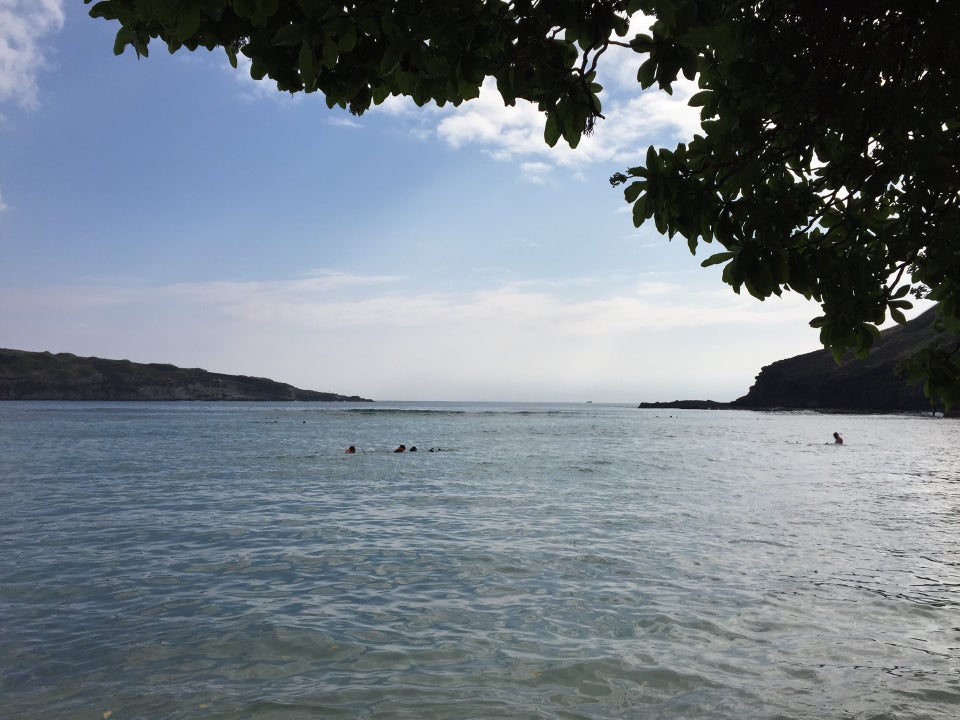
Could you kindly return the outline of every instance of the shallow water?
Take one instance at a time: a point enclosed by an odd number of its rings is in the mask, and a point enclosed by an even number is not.
[[[960,427],[954,420],[898,416],[835,416],[716,411],[651,411],[599,405],[400,404],[2,403],[0,421],[0,716],[12,718],[342,718],[956,718],[960,709]],[[400,442],[420,447],[419,453],[390,453]],[[847,438],[844,447],[828,444],[835,429]]]

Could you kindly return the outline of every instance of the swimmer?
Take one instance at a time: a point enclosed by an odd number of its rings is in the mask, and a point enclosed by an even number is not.
[[[417,447],[416,446],[412,446],[409,448],[409,452],[415,452],[417,451]]]
[[[356,452],[356,448],[353,444],[346,449],[345,453],[348,454],[355,454],[357,451]]]
[[[838,432],[834,432],[833,435],[835,444],[843,444],[843,439]]]
[[[406,447],[404,444],[401,444],[392,452],[397,453],[402,453],[406,451]]]

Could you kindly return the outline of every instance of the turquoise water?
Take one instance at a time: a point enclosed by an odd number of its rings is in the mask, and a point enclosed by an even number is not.
[[[653,411],[603,405],[384,404],[1,403],[0,422],[0,718],[246,718],[288,720],[303,718],[845,718],[895,720],[960,717],[960,425],[954,420],[893,416],[835,416],[716,411]],[[399,442],[420,447],[418,453],[390,453]],[[828,444],[835,429],[847,438],[844,447]]]

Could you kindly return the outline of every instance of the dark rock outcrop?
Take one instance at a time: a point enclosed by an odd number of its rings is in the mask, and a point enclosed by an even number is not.
[[[820,350],[776,362],[763,368],[747,394],[732,403],[732,407],[750,409],[786,408],[852,412],[888,412],[929,411],[936,409],[924,395],[922,382],[907,383],[904,377],[898,375],[897,367],[904,359],[930,342],[937,334],[932,326],[935,310],[931,309],[906,323],[884,330],[865,360],[856,360],[851,353],[838,366],[829,350]]]
[[[0,400],[83,400],[146,401],[193,400],[272,401],[370,401],[365,398],[305,390],[264,378],[211,373],[200,369],[183,369],[169,364],[141,364],[123,360],[112,360],[61,353],[57,354],[0,349]]]

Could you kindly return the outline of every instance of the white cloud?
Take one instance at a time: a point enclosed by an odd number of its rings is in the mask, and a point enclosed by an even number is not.
[[[550,173],[553,168],[550,164],[542,162],[525,162],[521,164],[521,171],[523,176],[527,181],[539,184],[545,183],[545,179]]]
[[[284,287],[296,284],[302,288],[310,287],[330,291],[339,291],[349,288],[365,287],[395,283],[404,280],[404,276],[394,275],[356,275],[319,268],[302,273],[302,280],[283,283]]]
[[[478,146],[495,158],[505,161],[536,159],[540,162],[570,168],[598,162],[615,161],[622,164],[637,161],[651,144],[671,145],[691,138],[700,128],[699,109],[688,106],[687,101],[697,89],[696,83],[682,79],[674,83],[672,96],[656,88],[641,92],[634,78],[626,93],[622,91],[623,84],[614,83],[614,91],[602,93],[605,119],[599,120],[592,135],[583,137],[575,150],[570,148],[561,140],[554,149],[547,146],[543,137],[545,118],[532,102],[520,101],[512,108],[504,105],[493,80],[487,79],[478,98],[453,109],[443,111],[436,128],[436,135],[452,147]],[[627,51],[634,66],[631,72],[635,75],[639,57]]]
[[[638,295],[643,296],[668,295],[672,293],[681,293],[682,289],[677,284],[673,283],[658,281],[646,281],[638,283],[635,290]]]
[[[49,66],[42,42],[45,36],[60,31],[64,22],[63,0],[0,0],[0,103],[11,102],[25,108],[35,108],[38,103],[37,73]]]
[[[478,98],[464,103],[458,108],[449,110],[437,125],[436,132],[439,137],[453,147],[458,148],[468,144],[479,144],[501,159],[511,159],[515,156],[546,155],[549,150],[543,139],[544,118],[534,104],[519,100],[515,106],[505,106],[493,80],[489,78],[483,84]]]
[[[4,202],[3,197],[1,192],[0,195],[0,215],[1,215],[6,212],[9,208],[9,206]]]
[[[338,127],[355,128],[359,128],[363,127],[362,124],[352,117],[342,116],[334,116],[327,120],[328,124]]]

